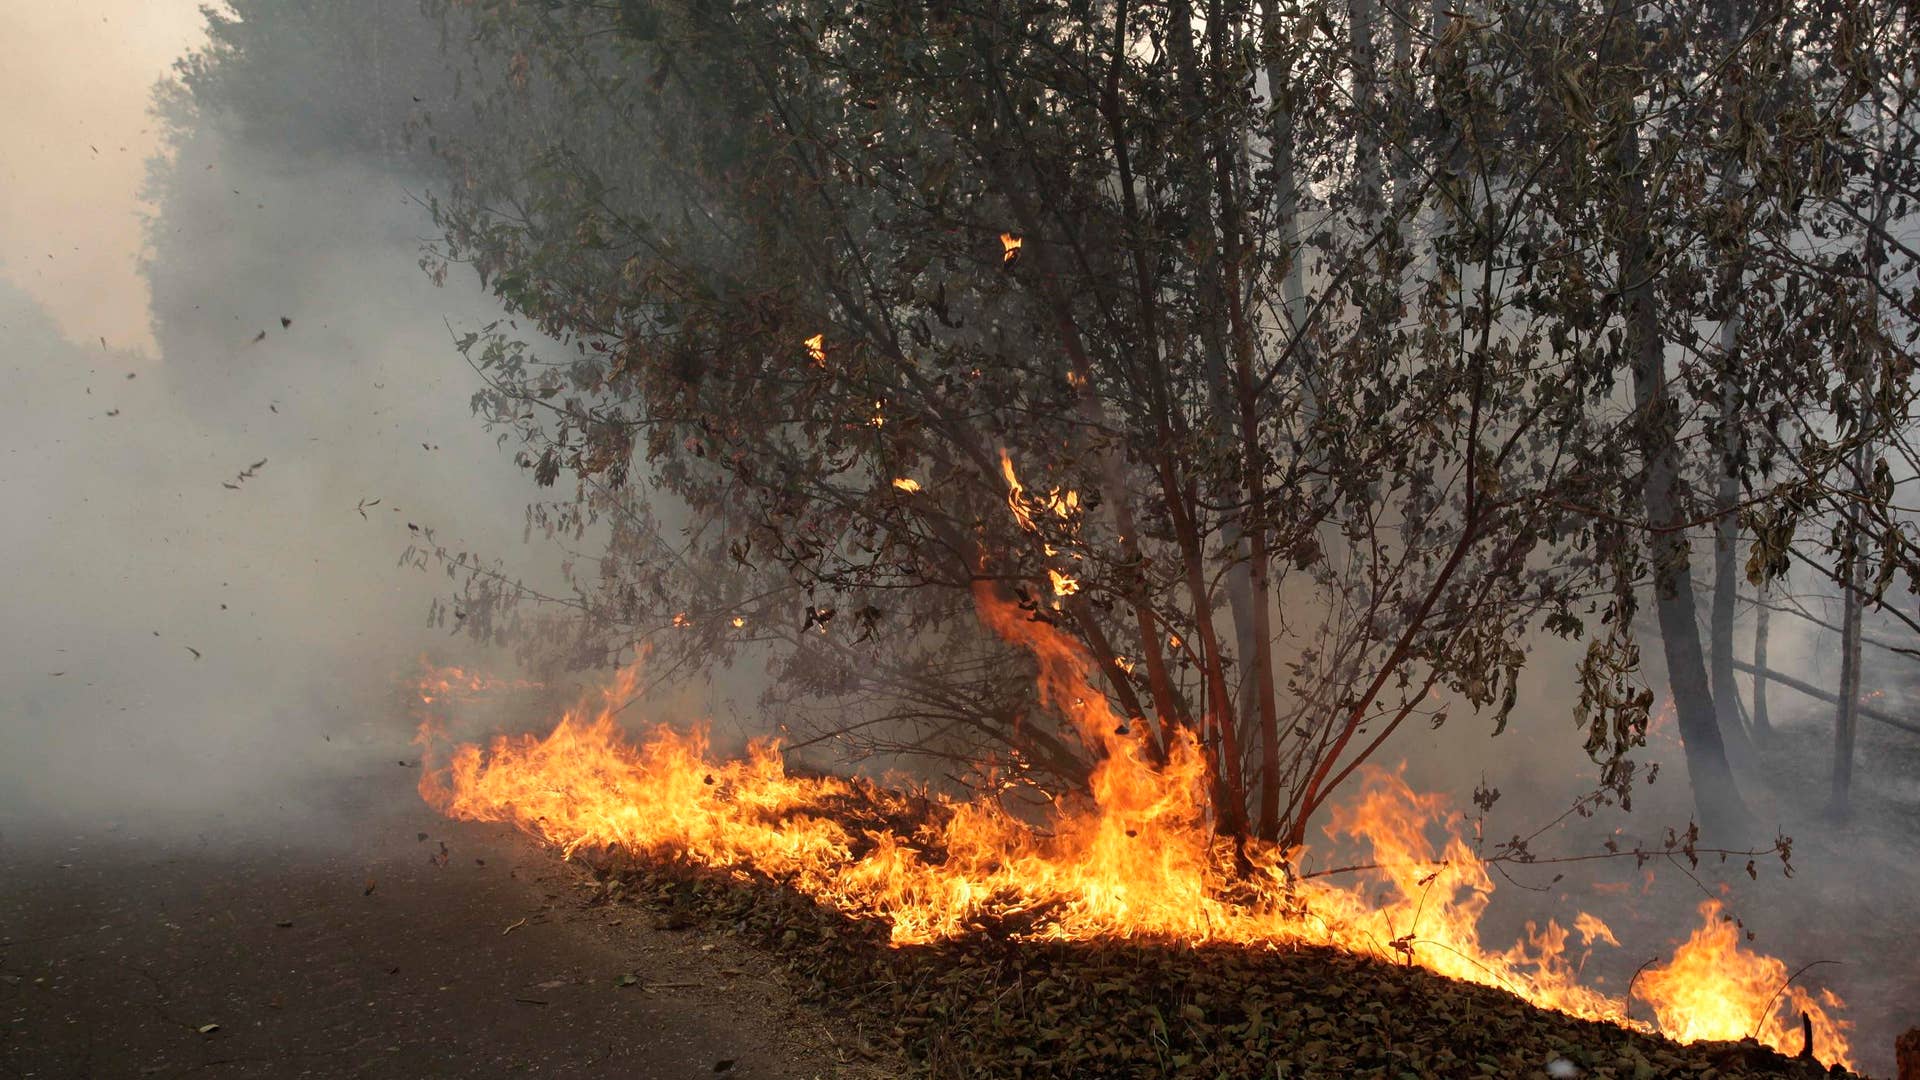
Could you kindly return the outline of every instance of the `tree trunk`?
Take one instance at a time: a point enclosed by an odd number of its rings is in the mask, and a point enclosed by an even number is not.
[[[1709,619],[1711,647],[1711,688],[1717,708],[1718,723],[1732,758],[1748,769],[1753,765],[1753,745],[1740,719],[1734,672],[1734,630],[1739,572],[1737,562],[1738,528],[1737,506],[1740,494],[1739,459],[1741,455],[1738,385],[1739,327],[1737,314],[1730,312],[1721,324],[1720,479],[1716,498],[1721,514],[1715,523],[1714,586]]]
[[[1846,588],[1842,632],[1842,668],[1836,722],[1833,770],[1829,812],[1834,819],[1845,820],[1851,815],[1850,793],[1861,687],[1861,620],[1866,586],[1863,544],[1863,504],[1868,497],[1870,471],[1874,458],[1869,438],[1856,431],[1858,440],[1852,463],[1857,497],[1848,508],[1842,568]],[[1877,342],[1882,330],[1879,314],[1879,277],[1885,262],[1883,235],[1889,211],[1884,160],[1874,168],[1874,184],[1879,201],[1866,243],[1866,329],[1861,336],[1866,361],[1879,360]],[[1859,429],[1866,429],[1875,404],[1872,383],[1875,364],[1858,360],[1847,366],[1858,392]],[[1875,125],[1884,140],[1884,124]]]
[[[1221,259],[1218,266],[1224,313],[1227,317],[1243,459],[1242,483],[1247,509],[1242,530],[1247,541],[1247,621],[1241,632],[1242,661],[1252,678],[1252,710],[1245,714],[1258,733],[1259,757],[1257,834],[1271,841],[1278,832],[1279,768],[1276,692],[1271,646],[1268,529],[1260,417],[1253,376],[1253,332],[1245,306],[1239,268],[1248,255],[1242,198],[1237,185],[1238,146],[1216,133],[1213,148],[1215,183],[1220,219]],[[1209,5],[1209,30],[1219,91],[1224,99],[1237,75],[1230,74],[1225,58],[1227,51],[1227,18],[1222,4],[1217,0]]]
[[[1754,746],[1743,724],[1733,669],[1735,620],[1739,572],[1737,562],[1739,500],[1744,459],[1741,392],[1742,353],[1741,292],[1745,276],[1739,248],[1723,253],[1719,287],[1723,311],[1719,331],[1719,482],[1716,494],[1720,515],[1715,522],[1714,587],[1710,616],[1712,687],[1721,731],[1733,760],[1749,770],[1754,766]],[[1720,0],[1715,4],[1713,44],[1717,50],[1737,47],[1745,20],[1741,0]],[[1721,159],[1719,186],[1723,198],[1738,190],[1742,167],[1740,159],[1730,152]],[[1734,116],[1723,117],[1723,126],[1731,128]]]
[[[1861,515],[1857,502],[1848,514],[1848,535],[1843,566],[1847,587],[1844,596],[1841,642],[1841,672],[1837,706],[1832,783],[1828,812],[1836,820],[1845,820],[1851,815],[1850,796],[1855,740],[1861,691],[1861,626],[1862,612],[1860,559]],[[1860,487],[1865,485],[1868,453],[1864,441],[1855,452],[1855,467]]]
[[[1633,101],[1627,98],[1621,106],[1628,120],[1619,136],[1619,161],[1626,215],[1620,260],[1623,297],[1626,302],[1625,347],[1630,363],[1644,469],[1642,496],[1650,538],[1656,608],[1672,697],[1701,827],[1719,839],[1746,829],[1752,820],[1728,764],[1702,647],[1686,531],[1680,526],[1678,420],[1668,391],[1664,340],[1659,328],[1652,235],[1640,157],[1638,124],[1632,117]],[[1637,28],[1637,21],[1628,15],[1623,25]]]
[[[1206,708],[1203,715],[1201,737],[1213,764],[1213,797],[1216,830],[1224,835],[1243,836],[1246,831],[1246,792],[1221,647],[1214,624],[1212,599],[1204,581],[1202,548],[1185,494],[1175,485],[1173,469],[1165,453],[1156,465],[1168,503],[1169,515],[1181,552],[1185,580],[1201,645],[1200,663],[1205,683]]]
[[[1364,200],[1358,223],[1363,240],[1376,227],[1384,188],[1380,159],[1380,139],[1375,126],[1377,122],[1374,106],[1378,75],[1374,36],[1375,13],[1373,0],[1348,0],[1350,58],[1352,66],[1352,92],[1355,111],[1360,119],[1359,129],[1355,133],[1355,166],[1359,179],[1357,187],[1360,200]]]
[[[1756,592],[1756,609],[1753,652],[1753,665],[1763,671],[1767,669],[1770,620],[1770,609],[1767,604],[1767,588],[1763,584]],[[1752,737],[1757,749],[1769,744],[1773,735],[1769,720],[1766,679],[1755,676],[1751,717]]]
[[[1270,104],[1269,147],[1274,175],[1276,228],[1287,263],[1281,284],[1282,304],[1291,334],[1304,333],[1308,307],[1305,296],[1304,271],[1297,219],[1299,211],[1300,187],[1295,167],[1295,136],[1289,71],[1274,61],[1265,68]],[[1292,31],[1293,14],[1277,0],[1262,0],[1262,32],[1272,40]],[[1311,375],[1312,363],[1304,346],[1296,350],[1302,369]],[[1313,406],[1310,399],[1302,402],[1301,415],[1311,417]],[[1277,39],[1262,43],[1278,53]],[[1302,380],[1310,387],[1312,379]]]
[[[1655,602],[1671,694],[1700,822],[1708,831],[1720,838],[1747,828],[1751,817],[1730,769],[1711,690],[1698,626],[1697,606],[1687,565],[1688,557],[1685,533],[1677,531],[1655,540]],[[1643,495],[1650,523],[1657,528],[1673,528],[1676,515],[1672,489],[1675,477],[1670,460],[1665,467],[1649,467]],[[1636,371],[1636,398],[1642,397],[1642,386],[1665,375],[1663,363],[1645,377]],[[1671,433],[1661,438],[1669,455],[1673,449]],[[1648,404],[1659,408],[1658,398],[1650,394]]]

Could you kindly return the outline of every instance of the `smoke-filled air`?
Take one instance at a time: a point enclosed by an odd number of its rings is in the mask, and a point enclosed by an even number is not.
[[[0,1064],[12,1076],[920,1077],[1920,1077],[1920,26],[1901,3],[1333,0],[620,0],[120,0],[6,12],[0,47],[0,464]]]

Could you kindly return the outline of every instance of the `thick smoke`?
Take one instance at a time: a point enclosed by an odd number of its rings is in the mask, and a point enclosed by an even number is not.
[[[411,758],[399,682],[423,656],[467,647],[424,619],[446,578],[395,564],[419,527],[450,546],[503,557],[534,580],[551,559],[521,545],[518,510],[534,489],[470,415],[467,400],[479,381],[450,348],[447,325],[491,318],[495,311],[469,278],[437,288],[415,265],[426,221],[402,177],[368,168],[266,158],[220,140],[198,139],[166,171],[173,187],[155,226],[160,254],[150,268],[162,354],[155,358],[65,339],[26,295],[0,280],[0,366],[5,368],[0,534],[10,581],[0,632],[0,709],[7,751],[0,754],[0,818],[12,827],[53,818],[91,826],[129,819],[202,831],[271,806],[332,798],[316,779],[372,761]]]
[[[509,571],[557,590],[562,549],[523,542],[521,508],[538,490],[468,410],[479,380],[453,350],[450,335],[502,316],[472,277],[456,273],[438,287],[416,264],[432,225],[419,201],[434,180],[417,167],[385,168],[309,132],[298,145],[209,128],[183,141],[156,169],[151,281],[158,356],[70,338],[7,278],[26,253],[0,251],[0,535],[8,566],[0,619],[0,830],[89,829],[130,822],[149,832],[241,836],[262,820],[283,837],[290,820],[321,837],[345,824],[341,792],[416,758],[402,685],[422,656],[511,663],[425,618],[449,580],[395,560],[427,528],[452,549],[505,558]],[[1788,963],[1864,957],[1824,981],[1854,1002],[1867,1061],[1877,1060],[1912,972],[1888,968],[1920,934],[1901,900],[1914,894],[1915,739],[1862,720],[1858,821],[1843,829],[1820,818],[1832,709],[1776,687],[1769,692],[1781,742],[1742,773],[1763,823],[1794,834],[1801,878],[1788,883],[1763,861],[1755,884],[1736,865],[1702,867],[1700,888],[1665,865],[1651,900],[1631,862],[1575,869],[1528,868],[1498,904],[1489,939],[1586,907],[1622,921],[1618,977],[1692,925],[1692,904],[1736,882],[1735,906]],[[1442,730],[1402,732],[1387,759],[1407,758],[1411,783],[1465,800],[1478,782],[1503,791],[1486,824],[1490,844],[1549,820],[1594,781],[1573,722],[1572,648],[1549,642],[1535,655],[1511,729],[1490,741],[1485,720],[1459,711]],[[1607,834],[1651,844],[1690,813],[1683,763],[1669,726],[1647,750],[1663,775],[1638,795],[1634,812],[1576,819],[1538,842],[1541,854],[1591,854]],[[1838,679],[1832,635],[1790,615],[1774,617],[1772,664],[1824,687]],[[1869,648],[1868,685],[1885,688],[1889,710],[1912,716],[1897,683],[1906,660]],[[323,100],[338,88],[319,83],[286,88],[289,101]]]

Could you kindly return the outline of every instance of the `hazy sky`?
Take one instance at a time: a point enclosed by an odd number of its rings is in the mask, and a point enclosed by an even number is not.
[[[115,346],[154,351],[147,320],[147,292],[137,264],[142,244],[140,191],[148,158],[158,148],[158,132],[147,113],[153,87],[176,57],[203,39],[199,0],[94,0],[65,4],[26,0],[0,0],[8,33],[0,36],[0,99],[9,103],[0,116],[0,275],[22,288],[50,313],[66,338],[87,343],[103,336]]]

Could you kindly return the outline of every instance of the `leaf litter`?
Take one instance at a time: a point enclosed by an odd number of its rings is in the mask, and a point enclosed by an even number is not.
[[[860,1028],[884,1052],[902,1055],[927,1077],[983,1077],[1381,1078],[1470,1077],[1713,1078],[1850,1076],[1845,1070],[1787,1056],[1752,1041],[1684,1043],[1538,1008],[1505,991],[1451,980],[1414,967],[1314,945],[1272,950],[1115,940],[1068,942],[1021,940],[1018,925],[984,925],[966,938],[926,946],[893,947],[883,925],[848,918],[761,874],[720,872],[669,859],[580,852],[574,857],[596,887],[590,904],[641,904],[676,925],[744,940],[784,967],[799,998],[842,1019],[857,1013]]]

